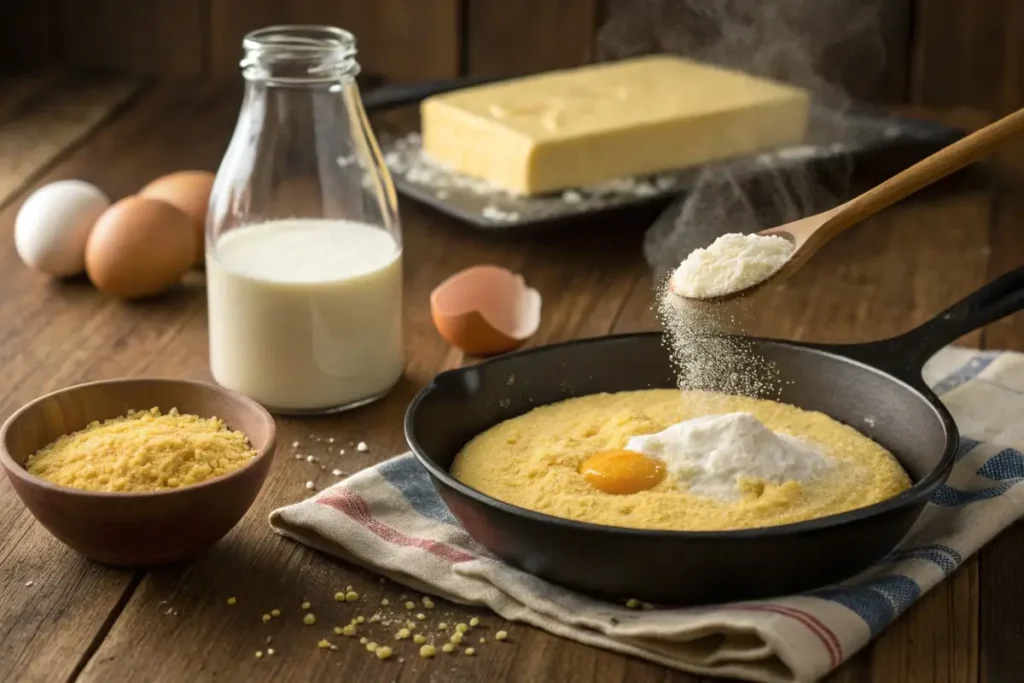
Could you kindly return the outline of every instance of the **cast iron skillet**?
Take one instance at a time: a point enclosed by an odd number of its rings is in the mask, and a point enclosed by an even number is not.
[[[679,604],[709,603],[795,593],[844,579],[876,562],[900,542],[952,468],[959,436],[950,414],[922,380],[920,372],[926,358],[956,338],[1024,307],[1024,267],[1002,276],[915,330],[891,339],[864,344],[826,345],[752,339],[757,351],[776,363],[785,382],[778,399],[803,408],[821,411],[861,431],[894,453],[916,482],[907,492],[875,505],[811,521],[775,527],[721,532],[672,532],[628,529],[570,521],[512,506],[482,494],[456,481],[447,471],[455,455],[470,438],[497,423],[544,404],[593,393],[675,386],[673,369],[659,333],[612,336],[575,341],[502,356],[471,367],[441,373],[410,403],[405,420],[406,439],[449,508],[472,537],[509,563],[558,584],[592,594]]]

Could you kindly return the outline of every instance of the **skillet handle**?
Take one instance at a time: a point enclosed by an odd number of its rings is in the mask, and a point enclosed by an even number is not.
[[[964,335],[1003,318],[1024,308],[1024,267],[1019,267],[988,283],[927,322],[897,337],[867,344],[844,345],[836,351],[842,354],[891,373],[904,380],[914,384],[921,383],[920,372],[925,362],[940,349]]]

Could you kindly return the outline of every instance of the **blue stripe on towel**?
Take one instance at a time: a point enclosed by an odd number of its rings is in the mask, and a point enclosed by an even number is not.
[[[999,497],[1019,482],[1024,481],[1024,454],[1012,448],[1006,448],[991,456],[975,473],[990,480],[999,482],[997,485],[981,489],[971,490],[964,490],[945,485],[938,488],[931,498],[931,503],[945,507],[960,506]]]
[[[893,564],[908,559],[918,559],[931,562],[940,568],[945,576],[949,574],[963,561],[962,555],[954,549],[948,546],[940,544],[931,544],[923,546],[895,550],[880,561],[879,565]]]
[[[955,455],[955,461],[959,461],[968,454],[975,448],[983,442],[966,437],[961,436],[959,441],[957,453]]]
[[[378,467],[378,472],[407,499],[411,507],[420,515],[439,522],[455,525],[459,524],[438,494],[425,470],[411,454],[388,461]]]
[[[1024,454],[1012,448],[1005,448],[994,455],[989,459],[977,470],[977,474],[992,480],[999,481],[1012,484],[1024,480]]]
[[[979,352],[961,367],[935,384],[932,388],[936,394],[941,395],[975,378],[989,366],[1002,353],[997,351],[989,351],[987,352]]]
[[[921,595],[921,589],[918,583],[908,577],[900,575],[892,575],[868,581],[862,584],[845,587],[823,589],[812,591],[810,595],[842,605],[861,617],[869,627],[872,636],[879,634],[901,613]]]

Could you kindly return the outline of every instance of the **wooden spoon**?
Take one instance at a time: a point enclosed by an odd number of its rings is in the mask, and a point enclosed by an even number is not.
[[[1021,109],[965,137],[906,169],[877,186],[849,201],[830,210],[762,231],[756,234],[780,236],[793,242],[794,249],[788,261],[773,274],[749,287],[706,300],[715,301],[748,294],[770,281],[777,283],[790,276],[806,263],[823,245],[848,228],[935,182],[985,157],[1007,138],[1024,131],[1024,109]],[[674,289],[670,280],[670,289],[679,297],[688,298]]]

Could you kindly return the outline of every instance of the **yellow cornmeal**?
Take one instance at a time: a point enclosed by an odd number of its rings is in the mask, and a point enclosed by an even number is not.
[[[528,509],[574,520],[625,527],[670,530],[720,530],[771,526],[808,520],[872,504],[896,495],[912,485],[907,474],[889,452],[855,430],[824,415],[777,402],[705,392],[680,392],[676,390],[648,390],[585,396],[542,407],[494,426],[471,440],[456,457],[450,470],[456,479],[494,498]],[[630,436],[655,433],[673,424],[695,417],[734,412],[750,412],[771,430],[814,442],[833,464],[824,475],[803,484],[793,481],[743,487],[742,497],[734,502],[689,494],[686,485],[669,475],[651,489],[630,495],[606,494],[590,486],[578,472],[581,462],[595,453],[623,448]]]
[[[202,482],[240,468],[256,456],[244,434],[230,430],[222,420],[181,414],[173,408],[166,416],[154,408],[147,411],[131,411],[125,416],[90,424],[82,430],[61,437],[28,458],[26,465],[27,472],[53,483],[84,490],[115,492],[138,492],[174,489]]]

